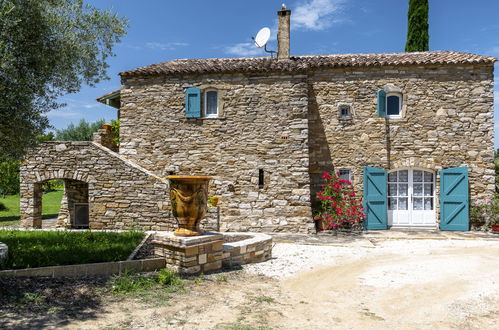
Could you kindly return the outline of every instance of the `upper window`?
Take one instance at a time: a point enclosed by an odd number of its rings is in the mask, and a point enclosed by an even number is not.
[[[206,90],[204,94],[204,114],[203,112],[204,117],[208,118],[213,117],[218,117],[218,92],[213,90]]]
[[[389,118],[401,118],[402,100],[401,95],[397,94],[387,94],[386,97],[386,116]]]

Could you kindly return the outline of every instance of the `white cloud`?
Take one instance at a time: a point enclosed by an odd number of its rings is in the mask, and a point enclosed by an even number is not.
[[[343,7],[346,0],[307,0],[307,1],[300,3],[293,11],[291,22],[293,29],[316,30],[324,30],[336,23],[343,22],[347,20],[341,16]]]
[[[263,50],[261,48],[257,48],[253,43],[239,43],[232,46],[229,46],[225,48],[225,52],[232,55],[241,56],[254,56],[261,55],[263,54]]]
[[[64,110],[62,109],[57,109],[55,110],[51,110],[51,111],[47,113],[47,117],[50,118],[75,118],[80,117],[83,115],[82,114],[77,112]]]
[[[180,47],[184,47],[189,45],[188,43],[178,42],[161,43],[157,42],[147,42],[144,46],[150,49],[166,51],[164,50],[174,50]]]
[[[100,104],[96,103],[91,103],[93,104],[84,104],[83,107],[87,109],[90,109],[100,107]]]

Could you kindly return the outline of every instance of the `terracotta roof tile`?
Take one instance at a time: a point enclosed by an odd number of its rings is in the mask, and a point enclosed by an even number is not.
[[[493,57],[450,51],[433,51],[429,52],[395,53],[363,54],[346,54],[328,55],[294,56],[285,61],[277,61],[276,57],[236,58],[192,59],[179,59],[151,65],[119,73],[123,76],[150,75],[167,75],[189,73],[198,73],[259,72],[280,71],[284,72],[303,71],[310,69],[329,67],[359,67],[438,64],[464,64],[493,63],[498,60]]]

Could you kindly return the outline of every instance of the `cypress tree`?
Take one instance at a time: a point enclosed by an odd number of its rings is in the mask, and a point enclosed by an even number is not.
[[[429,51],[429,35],[428,30],[429,26],[428,21],[428,0],[409,0],[408,21],[408,26],[407,39],[405,49],[406,52],[410,52]]]

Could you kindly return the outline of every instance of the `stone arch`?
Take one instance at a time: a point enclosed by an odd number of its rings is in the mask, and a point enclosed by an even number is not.
[[[81,171],[77,169],[76,170],[66,169],[60,169],[58,170],[41,170],[33,171],[33,173],[36,178],[36,183],[41,183],[45,181],[58,179],[69,180],[74,180],[81,181],[87,183],[91,183],[95,180],[86,172]]]
[[[426,169],[433,172],[437,171],[436,165],[433,159],[431,158],[409,157],[405,157],[407,158],[402,158],[391,162],[390,171],[399,169],[404,168],[415,168]]]

